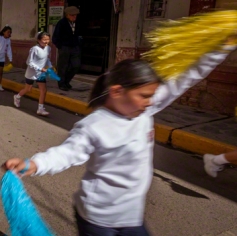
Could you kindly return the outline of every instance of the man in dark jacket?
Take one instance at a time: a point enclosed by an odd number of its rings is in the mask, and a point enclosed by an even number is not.
[[[69,7],[65,8],[65,17],[58,21],[53,34],[52,40],[55,45],[58,49],[58,53],[57,68],[58,74],[61,79],[58,85],[61,90],[67,91],[73,87],[69,84],[71,80],[78,71],[80,67],[81,62],[80,61],[79,36],[79,26],[76,20],[77,16],[79,13],[79,9],[73,5]]]

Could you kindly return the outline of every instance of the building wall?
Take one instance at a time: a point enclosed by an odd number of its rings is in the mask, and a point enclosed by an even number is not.
[[[168,0],[165,17],[164,19],[160,18],[156,18],[150,19],[145,17],[147,9],[147,0],[143,0],[144,4],[143,9],[143,23],[142,30],[141,39],[140,43],[139,48],[141,52],[147,50],[148,47],[149,49],[149,45],[147,41],[144,36],[144,33],[146,33],[157,27],[159,21],[161,21],[167,19],[175,19],[188,16],[189,14],[190,0],[179,0],[177,4],[177,0]]]
[[[1,28],[2,27],[7,24],[12,27],[12,34],[11,41],[13,56],[13,63],[15,67],[26,68],[26,61],[30,48],[36,44],[35,36],[38,30],[37,27],[37,19],[38,15],[37,11],[38,7],[38,0],[24,0],[24,5],[22,1],[10,0],[2,0]],[[56,48],[52,47],[52,53],[53,57],[51,59],[54,64],[55,62],[55,49]]]
[[[174,0],[170,0],[168,1],[166,17],[168,19],[175,19],[187,16],[189,15],[190,1],[191,0],[178,0],[180,1]]]
[[[204,109],[215,111],[222,114],[234,115],[234,110],[237,105],[237,50],[236,50],[230,54],[224,62],[220,65],[203,81],[196,86],[191,89],[180,98],[177,102],[186,105],[198,107]],[[216,0],[216,8],[225,9],[237,9],[237,0]]]
[[[24,0],[24,5],[21,1],[11,0],[3,0],[2,9],[3,9],[2,14],[2,27],[6,24],[10,25],[12,28],[12,35],[11,40],[13,56],[13,63],[15,67],[26,68],[26,61],[30,47],[32,47],[35,43],[34,35],[36,35],[37,15],[37,1],[28,0]]]
[[[237,69],[235,68],[229,69],[231,68],[224,68],[222,64],[221,66],[216,67],[218,68],[212,72],[207,78],[192,88],[187,91],[183,96],[179,98],[176,102],[180,104],[199,108],[219,113],[233,116],[235,108],[237,105]]]
[[[216,0],[216,8],[225,9],[237,10],[237,0]],[[228,66],[234,67],[237,66],[237,51],[236,51],[232,53],[223,64],[223,65]]]
[[[224,114],[233,115],[235,106],[237,106],[237,50],[232,52],[224,62],[204,80],[194,87],[190,89],[175,102],[181,104],[209,110]],[[141,53],[148,50],[150,46],[144,37],[144,33],[148,32],[158,26],[159,18],[149,19],[145,19],[147,0],[140,0],[138,1],[133,0],[129,1],[125,1],[122,11],[120,15],[118,35],[117,61],[127,58],[135,57],[139,58]],[[168,3],[166,11],[165,19],[174,19],[182,17],[189,16],[190,3],[197,4],[199,0],[180,0],[177,6],[177,0],[168,0]],[[237,9],[237,0],[217,0],[216,3],[216,8]]]
[[[24,4],[23,5],[22,1],[11,0],[5,0],[3,1],[2,10],[3,8],[2,17],[2,27],[6,24],[8,24],[12,27],[13,31],[12,38],[14,40],[28,40],[33,39],[36,33],[37,27],[36,29],[37,21],[37,0],[24,0]]]
[[[149,49],[149,46],[143,34],[157,27],[157,22],[163,18],[146,19],[145,17],[147,9],[148,0],[131,0],[129,1],[122,1],[122,10],[119,16],[119,22],[118,31],[117,44],[116,61],[122,60],[126,58],[130,58],[139,57],[139,54]],[[177,6],[177,0],[168,0],[165,18],[168,19],[174,19],[190,15],[189,14],[190,0],[179,0],[178,7]]]
[[[122,10],[119,16],[118,31],[117,40],[116,61],[120,61],[127,58],[134,58],[135,56],[137,44],[137,40],[136,36],[137,34],[137,30],[140,14],[141,0],[132,0],[128,1],[123,1]]]

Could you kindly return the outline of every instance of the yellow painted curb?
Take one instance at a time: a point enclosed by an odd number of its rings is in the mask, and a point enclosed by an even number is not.
[[[49,92],[47,92],[46,98],[45,102],[52,105],[80,114],[85,115],[90,114],[91,110],[87,108],[87,103],[82,102],[78,100],[69,98],[64,96]],[[168,141],[171,131],[173,128],[168,126],[157,124],[155,124],[155,140],[162,143],[168,143]],[[23,87],[24,89],[24,85],[7,79],[3,79],[2,84],[4,88],[17,92],[19,92]],[[26,94],[28,96],[32,98],[37,99],[39,98],[39,89],[35,88],[32,88],[32,91]]]
[[[175,147],[185,150],[200,154],[203,154],[207,153],[216,154],[225,153],[230,151],[237,150],[237,147],[235,146],[224,143],[207,138],[197,135],[181,130],[174,130],[172,134],[172,145]]]
[[[169,138],[171,133],[174,128],[172,127],[171,127],[164,125],[155,123],[154,127],[155,129],[155,140],[162,143],[167,144],[169,142]]]
[[[176,130],[172,132],[174,128],[172,127],[156,123],[154,126],[155,132],[155,140],[161,143],[166,144],[169,142],[169,138],[172,134],[171,140],[172,146],[185,150],[200,154],[211,153],[216,154],[223,153],[237,149],[237,147],[220,142],[200,136],[186,132],[182,130]],[[56,106],[69,111],[84,115],[88,115],[91,111],[91,110],[87,108],[87,103],[74,99],[69,98],[65,96],[59,95],[51,92],[47,92],[46,99],[46,103]],[[24,85],[7,79],[3,79],[2,84],[4,88],[17,92],[24,88]],[[33,87],[31,92],[26,94],[28,96],[35,99],[39,99],[39,90]]]
[[[45,102],[52,105],[80,114],[85,115],[90,114],[91,110],[87,108],[87,103],[79,101],[79,100],[69,98],[65,96],[59,95],[51,92],[47,92]],[[4,79],[3,78],[2,84],[5,89],[8,89],[13,91],[18,92],[23,88],[24,88],[24,85],[10,80]],[[32,91],[26,94],[26,96],[36,99],[40,98],[39,97],[39,89],[35,88],[32,88]]]

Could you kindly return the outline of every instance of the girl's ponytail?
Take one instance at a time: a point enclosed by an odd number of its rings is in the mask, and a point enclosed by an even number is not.
[[[96,108],[101,106],[105,104],[108,94],[108,86],[106,82],[106,81],[108,74],[109,73],[105,73],[98,77],[98,78],[95,83],[90,95],[90,98],[88,106],[90,108]]]

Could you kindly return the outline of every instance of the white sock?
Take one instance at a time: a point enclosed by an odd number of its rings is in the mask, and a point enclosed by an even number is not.
[[[21,97],[18,93],[16,96],[19,100]]]
[[[216,155],[214,159],[213,160],[214,163],[218,165],[222,165],[228,163],[229,163],[225,158],[224,154],[219,154],[221,155]]]
[[[44,108],[44,104],[38,104],[38,109],[43,109]]]

